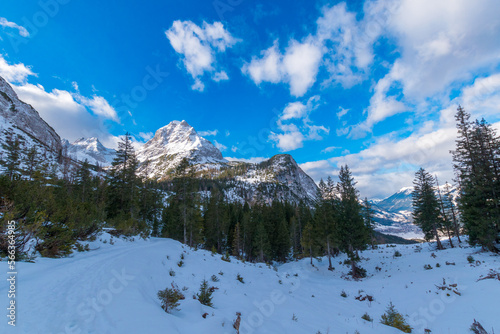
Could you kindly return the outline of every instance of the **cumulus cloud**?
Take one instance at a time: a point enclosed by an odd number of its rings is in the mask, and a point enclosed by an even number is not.
[[[212,136],[216,136],[218,134],[218,130],[216,129],[214,130],[198,131],[198,134],[203,137]]]
[[[76,100],[83,105],[88,107],[92,110],[95,115],[102,116],[103,118],[112,120],[118,123],[120,121],[116,111],[109,103],[106,99],[101,96],[94,95],[90,98],[85,97],[79,94],[73,94]]]
[[[443,129],[435,129],[425,133],[415,133],[404,139],[394,139],[389,135],[378,138],[375,143],[360,152],[318,161],[308,162],[301,165],[302,169],[316,180],[330,176],[336,176],[341,165],[348,164],[358,182],[358,186],[362,196],[375,197],[384,197],[393,193],[402,187],[411,185],[413,180],[415,171],[420,167],[424,167],[431,173],[436,173],[444,181],[452,181],[453,176],[451,156],[449,150],[453,149],[456,137],[456,131],[454,127]]]
[[[390,66],[388,74],[377,82],[367,112],[367,119],[353,129],[351,136],[355,138],[363,137],[377,123],[393,115],[408,110],[408,104],[420,104],[430,99],[441,99],[448,96],[452,89],[462,85],[474,77],[480,71],[500,64],[500,41],[497,37],[500,33],[500,21],[496,13],[500,11],[500,2],[493,0],[485,0],[477,2],[462,0],[447,0],[436,2],[431,0],[415,1],[407,0],[396,2],[392,0],[370,1],[365,6],[366,19],[383,23],[383,32],[394,40],[401,55]],[[402,93],[400,96],[388,96],[390,89],[399,86]],[[488,86],[494,85],[495,79],[491,78],[489,83],[478,81],[483,90]],[[471,102],[464,94],[464,102]],[[412,108],[418,113],[420,108]],[[476,95],[471,88],[470,93]]]
[[[146,132],[141,132],[140,131],[139,136],[142,140],[146,142],[152,138],[153,138],[154,134],[153,132],[149,132],[145,133]]]
[[[226,49],[231,47],[238,41],[226,30],[221,22],[215,22],[211,24],[204,22],[201,27],[190,21],[184,21],[176,20],[171,27],[165,33],[171,45],[180,56],[186,70],[194,79],[193,90],[203,91],[205,86],[201,78],[207,73],[212,73],[212,80],[217,82],[230,79],[225,71],[218,69],[217,58],[217,53],[224,53]]]
[[[382,9],[372,8],[362,21],[356,20],[356,13],[348,11],[345,1],[334,6],[325,6],[316,23],[316,33],[309,35],[300,42],[294,39],[290,40],[286,49],[281,53],[278,40],[268,49],[261,51],[260,56],[253,56],[251,61],[243,66],[242,71],[246,74],[259,86],[262,82],[279,83],[285,83],[289,85],[291,95],[298,97],[302,96],[313,86],[316,81],[321,64],[327,70],[327,79],[323,82],[324,86],[339,84],[348,89],[366,78],[366,73],[374,58],[373,43],[383,33],[380,25],[370,25],[372,12],[381,15]]]
[[[31,68],[21,63],[15,64],[9,64],[6,60],[3,55],[0,54],[0,75],[7,81],[11,83],[26,83],[28,76],[32,76],[36,75],[32,72]]]
[[[283,54],[281,54],[277,40],[269,49],[262,51],[260,57],[253,57],[251,61],[242,67],[242,72],[248,75],[258,85],[264,82],[278,83],[283,82],[287,83],[290,87],[290,94],[297,97],[303,96],[315,82],[320,62],[323,54],[321,45],[317,45],[315,38],[309,37],[302,42],[291,40],[288,46]]]
[[[13,22],[8,21],[6,18],[0,17],[0,26],[4,27],[5,28],[12,28],[18,30],[19,35],[23,37],[29,37],[29,33],[26,28],[17,24]]]
[[[318,107],[320,98],[319,96],[312,96],[305,104],[299,101],[289,103],[280,115],[277,121],[277,126],[280,131],[279,133],[271,132],[269,138],[282,152],[291,151],[303,147],[303,142],[307,140],[319,140],[323,139],[322,134],[329,134],[329,129],[323,126],[314,125],[309,117],[310,113]]]
[[[222,152],[227,150],[227,146],[224,145],[220,143],[215,140],[213,140],[213,142],[214,146]]]
[[[340,149],[340,147],[333,146],[329,146],[331,147],[328,147],[322,150],[321,153],[329,153],[334,151],[335,150]]]

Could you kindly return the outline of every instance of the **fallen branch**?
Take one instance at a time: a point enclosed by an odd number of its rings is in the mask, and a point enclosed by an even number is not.
[[[481,277],[476,281],[479,281],[487,279],[495,279],[500,281],[500,273],[496,272],[496,271],[491,269],[488,275],[484,276],[485,277]]]

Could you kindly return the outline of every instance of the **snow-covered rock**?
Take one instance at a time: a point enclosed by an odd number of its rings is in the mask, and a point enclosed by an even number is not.
[[[172,121],[167,125],[157,130],[154,137],[145,144],[137,153],[137,158],[141,164],[140,172],[146,172],[149,177],[161,179],[167,176],[180,164],[183,159],[187,159],[190,164],[206,164],[226,162],[222,156],[222,153],[208,140],[200,136],[193,127],[189,125],[186,121]],[[146,171],[146,161],[148,161],[149,165]]]
[[[112,149],[104,147],[97,137],[90,138],[81,138],[71,143],[67,140],[63,140],[63,147],[66,151],[67,155],[77,160],[82,161],[86,160],[91,164],[98,165],[102,167],[110,166],[115,156],[116,151]]]
[[[0,127],[5,130],[11,127],[17,129],[15,132],[23,138],[25,142],[30,142],[34,141],[45,147],[45,149],[58,154],[62,148],[61,139],[54,129],[43,120],[35,109],[30,105],[20,101],[17,95],[7,81],[0,77]]]

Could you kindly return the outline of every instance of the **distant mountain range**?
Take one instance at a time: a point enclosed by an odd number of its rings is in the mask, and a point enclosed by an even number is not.
[[[413,203],[412,193],[414,189],[413,187],[404,187],[392,195],[384,199],[380,200],[371,201],[377,225],[377,230],[387,234],[391,234],[400,236],[411,239],[423,237],[422,231],[418,227],[414,225],[412,216],[413,208],[412,201]],[[458,188],[451,186],[448,190],[451,194],[454,202],[456,203],[458,192]],[[439,188],[441,195],[445,195],[445,185],[441,185]],[[435,191],[437,192],[438,188],[436,186]]]

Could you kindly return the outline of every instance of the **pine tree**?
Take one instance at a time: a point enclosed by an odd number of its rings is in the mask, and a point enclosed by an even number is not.
[[[340,250],[347,254],[351,262],[351,273],[353,277],[357,277],[362,276],[362,272],[357,268],[356,263],[359,259],[358,251],[366,249],[366,245],[370,242],[369,236],[370,232],[363,218],[361,205],[358,199],[358,192],[355,187],[356,183],[347,165],[341,167],[339,175],[339,183],[337,187],[340,198],[338,213],[339,215],[339,225],[337,230],[339,246]]]
[[[132,143],[132,137],[127,133],[121,140],[118,145],[118,149],[115,157],[112,163],[109,179],[109,195],[110,199],[108,207],[108,211],[110,218],[122,217],[118,219],[123,219],[136,218],[138,189],[139,180],[136,175],[138,163]]]
[[[453,224],[454,233],[457,238],[459,243],[461,243],[460,234],[460,228],[458,219],[457,214],[457,210],[451,192],[451,188],[450,184],[446,182],[444,186],[443,203],[446,215],[450,219]]]
[[[368,229],[369,237],[371,241],[371,245],[373,249],[375,246],[374,225],[375,225],[374,216],[374,212],[372,206],[372,205],[368,200],[366,197],[363,202],[362,211],[362,213],[366,228]]]
[[[0,159],[0,163],[4,168],[10,180],[13,181],[14,175],[18,174],[20,170],[19,167],[21,159],[22,144],[19,136],[13,134],[12,128],[3,131],[4,139],[0,146],[7,152],[5,158]]]
[[[204,279],[201,284],[200,287],[200,291],[197,295],[197,298],[201,304],[211,307],[213,307],[212,298],[212,294],[214,290],[208,285],[208,281]]]
[[[305,254],[309,256],[311,265],[313,264],[313,258],[315,255],[315,248],[316,244],[315,239],[315,233],[314,228],[312,222],[308,222],[306,225],[302,234],[301,242],[303,249],[304,247]]]
[[[460,106],[456,115],[458,134],[455,151],[453,151],[454,167],[460,187],[459,208],[465,231],[469,236],[469,244],[479,244],[492,251],[499,252],[494,242],[500,242],[500,140],[491,126],[485,120],[470,122],[470,115]]]
[[[256,230],[254,238],[254,249],[258,258],[259,262],[264,262],[267,256],[268,256],[270,245],[269,247],[269,242],[267,232],[262,221],[259,221]]]
[[[436,239],[438,249],[443,249],[443,247],[440,240],[438,231],[442,227],[443,223],[437,198],[433,188],[434,180],[430,173],[426,172],[422,167],[415,173],[414,190],[412,194],[413,198],[413,212],[414,224],[420,227],[424,233],[426,240]]]

